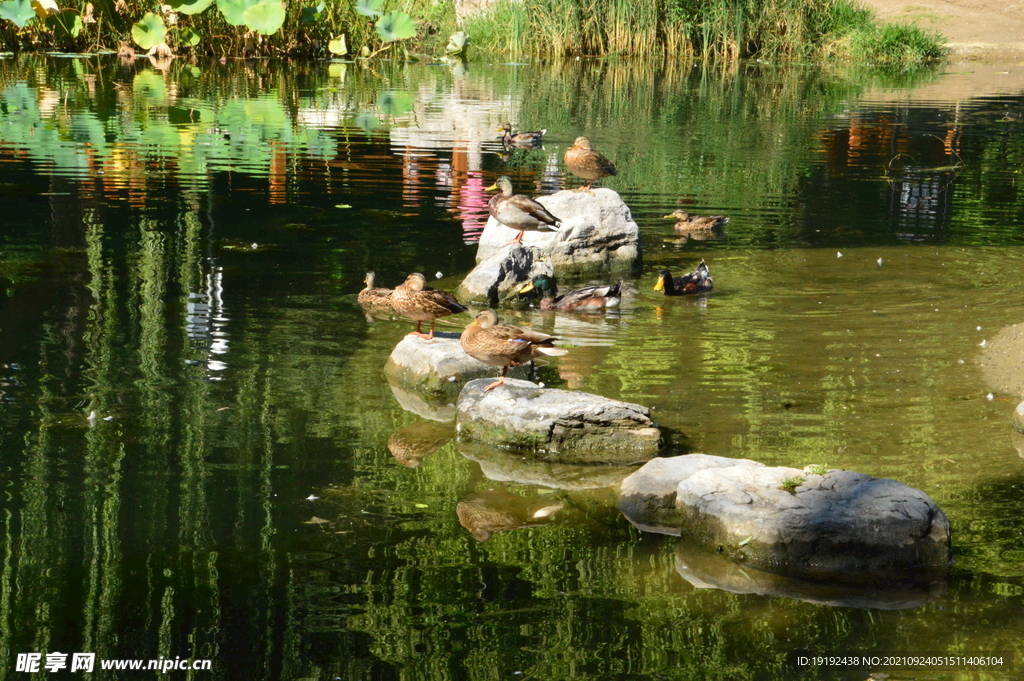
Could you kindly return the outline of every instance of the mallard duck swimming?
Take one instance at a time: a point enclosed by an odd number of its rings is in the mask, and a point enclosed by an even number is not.
[[[711,231],[721,227],[730,221],[729,217],[716,215],[710,216],[692,216],[684,210],[677,210],[670,214],[663,217],[666,218],[675,218],[677,221],[674,227],[675,231],[681,233],[685,233],[697,231]]]
[[[694,271],[674,280],[668,269],[661,271],[654,290],[661,290],[666,295],[672,296],[705,293],[713,289],[713,281],[709,274],[708,267],[703,259]]]
[[[411,273],[405,282],[394,289],[391,295],[391,307],[402,315],[417,322],[416,330],[410,334],[427,339],[433,339],[436,318],[468,311],[449,293],[442,290],[436,290],[426,286],[426,277],[420,273]],[[429,334],[422,334],[421,323],[429,320],[431,324]]]
[[[374,288],[375,274],[373,271],[368,271],[364,280],[365,288],[360,291],[357,298],[358,302],[365,308],[384,309],[390,309],[392,290],[385,288]]]
[[[488,207],[489,212],[499,223],[520,231],[517,237],[507,243],[512,244],[521,242],[526,230],[535,231],[558,231],[552,228],[560,227],[560,220],[549,212],[542,204],[524,195],[513,194],[513,188],[510,178],[501,175],[494,184],[486,189],[490,191],[500,189],[501,193],[495,195],[489,200]]]
[[[484,363],[502,368],[501,377],[483,389],[489,391],[503,384],[509,366],[517,366],[541,356],[559,356],[567,354],[566,350],[553,347],[553,343],[557,338],[534,330],[506,324],[500,324],[496,313],[489,308],[478,313],[475,320],[461,333],[460,344],[466,353]]]
[[[622,280],[612,285],[592,286],[570,291],[558,297],[557,280],[554,276],[545,274],[538,274],[525,286],[518,292],[522,294],[527,293],[535,289],[541,292],[540,309],[564,311],[573,310],[602,310],[620,305]]]
[[[533,147],[541,144],[543,135],[546,133],[546,129],[530,132],[521,132],[516,134],[512,134],[512,125],[508,122],[503,122],[498,128],[499,131],[504,131],[502,142],[505,147]]]
[[[567,149],[564,155],[564,162],[571,172],[581,178],[588,181],[586,185],[580,186],[580,190],[590,190],[595,181],[604,177],[617,175],[617,171],[612,162],[598,152],[592,149],[590,140],[584,136],[580,136],[575,141],[573,146]]]

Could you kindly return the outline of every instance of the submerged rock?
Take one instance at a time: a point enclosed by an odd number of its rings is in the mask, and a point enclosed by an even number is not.
[[[926,494],[894,480],[877,478],[852,471],[831,470],[822,475],[785,467],[768,467],[740,459],[734,466],[712,465],[705,458],[691,467],[678,463],[672,478],[664,461],[646,465],[622,484],[619,507],[636,526],[681,535],[734,561],[774,573],[806,579],[855,583],[872,583],[912,577],[928,581],[934,573],[947,571],[951,558],[949,520]],[[675,479],[674,514],[667,504],[672,495],[665,491]],[[645,487],[650,489],[650,499],[642,499]]]
[[[609,272],[622,272],[639,268],[641,264],[640,232],[638,226],[632,219],[630,210],[617,193],[611,189],[601,188],[588,191],[574,191],[566,190],[536,199],[561,220],[561,227],[559,232],[526,232],[521,245],[536,251],[535,258],[549,261],[556,275],[591,275]],[[518,235],[518,231],[504,226],[491,217],[482,233],[476,258],[478,263],[482,263],[498,253],[508,249],[507,243]]]
[[[461,440],[519,449],[540,460],[553,462],[627,464],[648,460],[656,455],[661,443],[661,434],[650,419],[648,408],[582,392],[544,388],[528,381],[507,379],[503,386],[490,391],[483,390],[492,381],[474,380],[464,386],[457,403],[457,431]]]
[[[406,406],[406,402],[413,403],[418,399],[436,407],[441,407],[454,404],[463,386],[469,381],[484,377],[496,378],[498,370],[471,357],[463,351],[459,342],[459,334],[448,332],[439,332],[430,340],[408,335],[394,348],[384,368],[384,374],[403,407],[412,412],[433,420],[451,419],[455,410],[449,406],[446,417],[439,418],[435,415],[429,415],[430,410],[417,405],[412,408]],[[531,368],[528,364],[509,369],[508,376],[529,378]],[[399,393],[412,393],[411,397],[406,395]]]

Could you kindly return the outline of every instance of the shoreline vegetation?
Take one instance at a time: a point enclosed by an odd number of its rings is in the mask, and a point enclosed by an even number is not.
[[[291,0],[168,0],[167,4],[147,5],[136,0],[0,0],[0,49],[8,52],[51,51],[80,53],[116,51],[127,58],[141,53],[159,59],[213,57],[288,57],[370,59],[382,57],[411,60],[448,55],[461,59],[468,49],[514,57],[552,60],[577,57],[624,57],[651,60],[682,58],[726,63],[744,59],[847,61],[886,67],[910,67],[939,61],[947,54],[942,36],[910,25],[879,23],[871,10],[851,0],[500,0],[470,14],[465,8],[472,0],[343,0]]]

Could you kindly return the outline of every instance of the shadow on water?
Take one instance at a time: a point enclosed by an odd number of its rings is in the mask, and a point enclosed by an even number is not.
[[[1024,202],[1016,185],[1024,154],[1021,96],[887,103],[866,97],[877,89],[910,86],[863,73],[753,64],[726,71],[590,62],[547,66],[386,64],[376,71],[343,64],[217,63],[123,66],[105,58],[51,60],[20,57],[0,60],[0,480],[0,646],[11,661],[21,652],[93,652],[100,659],[212,659],[210,678],[478,679],[522,673],[523,678],[792,678],[791,651],[1014,651],[1020,648],[1019,470],[1008,423],[1018,395],[988,387],[982,342],[1022,319]],[[472,267],[491,182],[502,173],[531,196],[577,185],[560,160],[578,133],[594,138],[621,173],[603,184],[621,193],[643,233],[645,270],[629,281],[621,310],[598,317],[506,310],[502,316],[565,336],[571,353],[537,370],[540,381],[650,405],[676,452],[697,451],[796,466],[825,464],[903,480],[931,495],[951,518],[958,563],[947,591],[905,610],[842,607],[777,595],[698,588],[679,575],[672,543],[640,534],[614,511],[616,473],[528,467],[511,452],[481,454],[451,440],[448,424],[423,422],[398,402],[380,371],[409,323],[367,320],[353,299],[369,269],[389,288],[419,270],[450,288]],[[712,270],[716,291],[700,299],[668,299],[652,289],[658,270],[688,271],[703,258]],[[720,239],[680,242],[666,214],[676,209],[732,217]],[[502,156],[495,126],[507,118],[519,129],[548,128],[543,147]],[[489,539],[480,543],[460,522],[459,505],[496,506],[513,520],[474,523]],[[811,678],[847,678],[820,668]]]

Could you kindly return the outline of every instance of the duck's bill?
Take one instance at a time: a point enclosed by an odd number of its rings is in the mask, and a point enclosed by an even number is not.
[[[663,291],[665,282],[663,276],[659,276],[659,277],[654,287],[654,290],[659,291]]]
[[[534,290],[534,286],[532,282],[528,282],[525,286],[518,291],[519,294],[524,294]]]
[[[485,191],[493,191],[498,189],[498,187],[496,183],[490,186],[485,188]]]

